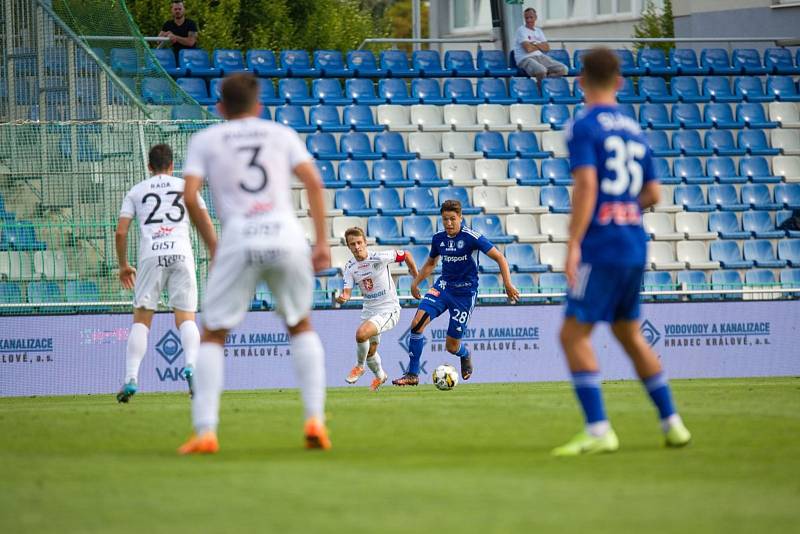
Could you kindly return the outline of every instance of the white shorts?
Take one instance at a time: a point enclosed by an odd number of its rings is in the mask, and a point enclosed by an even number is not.
[[[169,298],[168,305],[171,309],[192,312],[197,310],[198,293],[195,272],[194,258],[180,255],[170,255],[147,258],[138,265],[134,287],[134,294],[133,307],[151,310],[157,310],[162,292],[166,289]]]
[[[392,329],[398,324],[400,315],[400,309],[394,311],[375,314],[367,313],[363,313],[361,318],[374,324],[377,329],[377,334],[369,339],[373,343],[380,343],[380,334]]]
[[[218,252],[212,263],[203,304],[202,322],[208,330],[233,329],[243,320],[250,307],[257,284],[261,280],[266,282],[274,299],[277,313],[281,315],[288,326],[293,327],[310,314],[313,302],[314,278],[310,255],[310,249],[304,242],[302,247],[251,250],[244,248]]]

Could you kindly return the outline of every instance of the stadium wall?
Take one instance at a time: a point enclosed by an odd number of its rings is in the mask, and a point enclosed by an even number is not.
[[[670,376],[680,378],[779,376],[800,376],[800,301],[644,304],[642,332],[660,356]],[[5,317],[0,322],[0,396],[107,394],[116,391],[124,374],[124,354],[131,316],[123,315],[45,316]],[[567,380],[568,376],[558,341],[562,308],[550,306],[509,307],[476,307],[465,340],[473,353],[476,371],[471,382],[527,382]],[[292,388],[295,384],[286,333],[277,314],[256,311],[248,315],[242,326],[229,336],[226,352],[226,389]],[[152,325],[149,348],[139,374],[142,392],[186,390],[181,374],[183,358],[179,337],[170,314],[157,314]],[[328,386],[344,386],[343,379],[355,361],[353,334],[360,321],[360,310],[313,311],[313,321],[326,345]],[[407,363],[407,327],[415,310],[403,308],[400,326],[382,336],[380,354],[391,377],[399,376]],[[606,328],[598,328],[594,337],[605,379],[633,379],[632,368]],[[437,364],[456,360],[443,349],[447,323],[440,319],[426,334],[422,382],[430,384],[430,374]]]

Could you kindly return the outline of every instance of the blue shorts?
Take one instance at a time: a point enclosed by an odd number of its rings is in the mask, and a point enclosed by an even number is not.
[[[637,320],[640,315],[640,289],[644,271],[644,267],[626,267],[603,265],[580,264],[575,287],[568,291],[565,315],[569,317],[575,317],[579,323],[614,322],[621,320]]]
[[[432,321],[447,310],[451,316],[447,332],[447,336],[457,339],[462,339],[477,298],[477,290],[473,291],[468,289],[455,292],[451,290],[441,289],[437,282],[423,297],[418,309],[426,312]]]

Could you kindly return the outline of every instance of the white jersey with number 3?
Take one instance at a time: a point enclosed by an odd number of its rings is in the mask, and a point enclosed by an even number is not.
[[[183,199],[184,180],[170,175],[158,174],[137,184],[125,195],[120,213],[121,218],[137,218],[141,236],[138,262],[151,257],[170,255],[182,255],[193,259],[190,237],[190,223]],[[200,198],[201,208],[206,209],[205,202]]]
[[[405,252],[401,250],[387,250],[389,251],[373,252],[369,253],[366,259],[359,261],[352,257],[346,264],[344,270],[344,287],[352,289],[356,284],[360,287],[364,302],[363,309],[366,314],[376,314],[398,310],[400,306],[395,284],[389,272],[389,264],[397,262],[402,262],[405,258]]]

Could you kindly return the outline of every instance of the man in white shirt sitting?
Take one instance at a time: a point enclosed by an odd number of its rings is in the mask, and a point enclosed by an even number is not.
[[[525,24],[519,27],[515,34],[515,59],[519,68],[525,71],[529,76],[534,77],[540,82],[545,76],[550,77],[566,76],[568,72],[568,67],[544,54],[549,51],[550,47],[542,30],[535,27],[537,16],[536,9],[529,8],[524,11]]]

